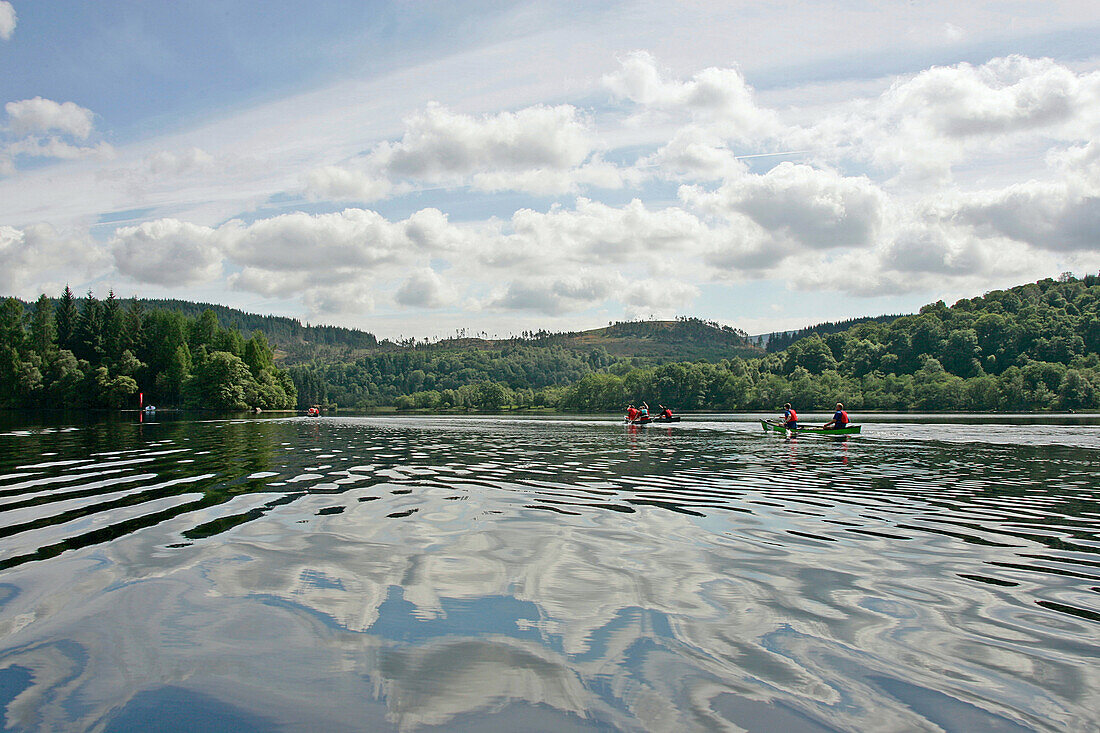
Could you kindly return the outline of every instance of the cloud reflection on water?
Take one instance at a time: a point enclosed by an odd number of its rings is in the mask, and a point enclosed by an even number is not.
[[[0,622],[6,640],[0,670],[31,669],[32,681],[8,706],[7,721],[89,729],[115,716],[142,691],[181,685],[256,715],[273,715],[293,728],[323,721],[354,730],[363,716],[405,730],[488,720],[491,715],[540,715],[557,726],[658,730],[743,728],[933,730],[937,715],[994,729],[1069,727],[1091,718],[1087,703],[1100,688],[1097,668],[1079,663],[1095,652],[1087,623],[1020,604],[1020,591],[960,579],[1012,551],[897,525],[930,518],[929,507],[899,493],[876,498],[827,491],[837,445],[797,445],[805,493],[788,495],[790,445],[718,435],[628,436],[607,428],[537,429],[534,438],[501,424],[479,425],[464,438],[405,426],[376,427],[354,423],[300,436],[302,449],[316,439],[314,453],[246,462],[274,482],[313,472],[319,477],[287,486],[302,495],[228,531],[172,550],[187,529],[215,517],[247,512],[271,502],[272,494],[242,494],[229,502],[84,550],[8,572],[19,593],[7,600]],[[914,466],[888,446],[845,446],[853,483],[892,469],[901,480]],[[944,451],[943,491],[958,478],[966,453]],[[648,497],[696,510],[694,515],[631,501]],[[1030,594],[1049,592],[1055,581],[1031,578]],[[376,464],[390,469],[380,482],[361,469]],[[971,500],[957,499],[956,514],[976,510]],[[620,456],[622,440],[632,440],[633,458]]]

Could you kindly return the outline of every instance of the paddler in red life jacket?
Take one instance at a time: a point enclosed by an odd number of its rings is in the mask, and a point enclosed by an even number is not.
[[[798,419],[797,412],[795,411],[790,403],[785,403],[784,408],[783,426],[791,430],[797,429],[798,425]]]
[[[666,407],[659,403],[658,407],[660,412],[659,411],[659,416],[666,419],[672,419],[672,412],[670,408]]]
[[[642,418],[647,418],[649,415],[649,408],[647,403],[643,402],[639,410],[639,416]]]
[[[824,429],[843,429],[849,424],[849,417],[842,403],[837,403],[835,412],[832,420],[824,425]]]
[[[631,403],[627,409],[626,414],[626,418],[628,421],[632,421],[636,419],[639,415],[639,411]]]

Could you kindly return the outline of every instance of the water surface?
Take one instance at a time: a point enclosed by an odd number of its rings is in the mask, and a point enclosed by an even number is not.
[[[600,418],[304,418],[5,425],[0,433],[0,702],[5,727],[16,730],[710,730],[791,731],[1086,730],[1100,727],[1100,502],[1100,427],[1094,417],[1027,425],[1028,419],[880,416],[853,439],[765,435],[750,416],[690,416],[676,426],[633,428]]]

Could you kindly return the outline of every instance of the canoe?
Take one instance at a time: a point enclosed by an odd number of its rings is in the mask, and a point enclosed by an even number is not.
[[[804,434],[830,436],[860,434],[861,430],[861,425],[849,425],[844,428],[838,429],[826,429],[819,427],[800,427],[792,431],[793,434],[800,435]],[[787,432],[787,429],[781,424],[761,419],[761,423],[762,427],[765,432],[770,431],[781,433]]]
[[[680,421],[680,416],[673,416],[672,418],[656,417],[650,416],[645,418],[637,418],[633,420],[626,420],[626,424],[643,425],[657,423],[671,423]]]

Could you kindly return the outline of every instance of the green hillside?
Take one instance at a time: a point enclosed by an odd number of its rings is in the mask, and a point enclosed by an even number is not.
[[[765,349],[768,353],[772,353],[784,350],[795,342],[815,334],[823,337],[832,334],[848,330],[857,325],[868,323],[889,323],[901,317],[901,315],[885,315],[861,317],[833,322],[824,322],[793,331],[779,332],[774,332],[761,339],[764,335],[749,338],[755,343],[759,340],[763,340]]]
[[[1100,409],[1100,277],[1062,277],[1058,281],[1047,279],[947,305],[941,301],[923,307],[919,313],[883,322],[867,322],[824,336],[814,333],[791,344],[787,349],[755,359],[734,359],[716,364],[678,364],[587,376],[563,394],[560,407],[582,410],[614,409],[628,400],[659,400],[686,408],[745,410],[771,410],[788,401],[800,409],[829,409],[838,400],[853,409],[928,410],[1065,410]]]
[[[679,409],[770,410],[789,400],[801,409],[825,409],[840,400],[853,409],[932,410],[1072,410],[1100,408],[1100,277],[1062,276],[947,304],[936,302],[909,316],[870,318],[806,328],[785,350],[763,353],[738,329],[692,318],[612,324],[604,328],[568,333],[528,332],[511,339],[456,338],[433,342],[378,342],[372,334],[350,329],[303,326],[299,321],[177,301],[131,301],[76,299],[57,305],[44,296],[29,309],[13,299],[5,301],[0,317],[0,405],[122,405],[139,389],[159,404],[275,406],[289,402],[360,408],[483,409],[540,407],[579,411],[618,410],[628,401],[664,402]]]
[[[282,316],[256,314],[216,304],[173,299],[134,298],[123,301],[128,304],[134,302],[142,311],[161,310],[173,312],[189,318],[197,318],[207,311],[212,311],[220,328],[240,331],[243,337],[247,338],[257,331],[263,333],[268,340],[283,350],[298,353],[301,346],[315,347],[326,346],[347,349],[363,349],[376,347],[379,343],[374,334],[355,329],[323,325],[304,325],[299,319]],[[61,302],[61,298],[49,298],[55,310]],[[30,302],[20,301],[28,312],[32,306]]]

